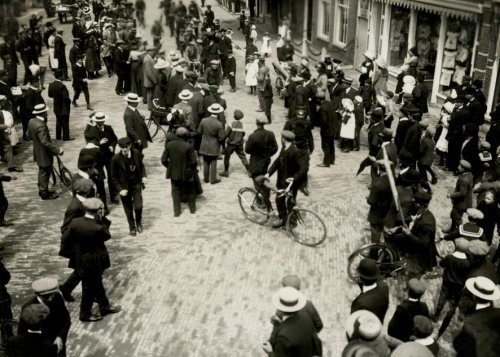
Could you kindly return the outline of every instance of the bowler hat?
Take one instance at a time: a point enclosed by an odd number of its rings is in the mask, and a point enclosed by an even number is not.
[[[357,268],[357,272],[361,278],[372,281],[376,281],[380,276],[380,272],[375,260],[369,258],[365,258],[360,261],[360,262]]]

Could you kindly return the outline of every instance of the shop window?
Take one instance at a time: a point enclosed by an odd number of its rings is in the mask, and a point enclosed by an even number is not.
[[[440,25],[441,21],[440,16],[423,12],[418,12],[417,17],[416,37],[415,42],[418,55],[418,59],[417,70],[426,73],[426,79],[433,79],[435,69]]]
[[[345,47],[347,43],[348,25],[348,20],[349,0],[335,0],[335,19],[334,24],[335,22],[334,40],[334,44],[340,47]]]
[[[318,13],[318,37],[325,40],[329,40],[330,26],[330,17],[331,9],[330,0],[322,0],[319,2]]]
[[[386,6],[384,5],[382,5],[382,9],[380,22],[379,35],[378,52],[378,56],[379,56],[386,57],[382,55],[383,42],[385,37],[384,36],[385,21],[386,15]]]
[[[408,41],[410,17],[410,10],[400,7],[392,6],[389,39],[389,48],[388,65],[395,67],[403,65],[405,59],[408,53]]]
[[[447,23],[446,34],[444,42],[444,47],[443,60],[440,81],[440,91],[446,92],[462,83],[463,75],[470,74],[471,68],[471,62],[476,26],[474,23],[465,21],[461,19],[448,18]]]

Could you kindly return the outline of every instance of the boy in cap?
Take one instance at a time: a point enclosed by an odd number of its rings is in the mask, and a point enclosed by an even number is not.
[[[413,322],[414,328],[413,333],[412,340],[426,347],[431,351],[434,356],[438,356],[439,350],[439,346],[436,340],[432,336],[434,327],[432,321],[426,316],[418,315],[413,318]]]
[[[393,337],[405,342],[409,341],[412,334],[414,325],[413,321],[414,317],[418,315],[429,316],[429,311],[428,307],[425,303],[420,301],[421,297],[426,292],[426,287],[424,282],[418,279],[412,278],[407,282],[408,292],[408,298],[398,305],[394,314],[388,325],[388,334]]]
[[[233,54],[233,50],[229,49],[227,52],[227,58],[225,62],[226,68],[225,70],[228,77],[229,83],[231,88],[230,92],[235,92],[236,90],[236,78],[235,80],[236,72],[236,61]]]
[[[243,146],[245,133],[241,120],[244,116],[242,112],[238,109],[234,111],[234,119],[229,126],[227,126],[225,134],[226,142],[226,146],[224,160],[224,170],[219,176],[228,177],[229,175],[229,166],[230,158],[235,151],[248,173],[249,168],[249,164],[244,151]]]
[[[214,59],[210,61],[210,67],[206,69],[206,70],[203,77],[209,85],[215,85],[219,86],[221,84],[220,71],[219,61]]]
[[[66,356],[66,342],[71,323],[71,318],[58,288],[58,280],[53,278],[42,278],[35,280],[32,284],[32,289],[36,294],[22,306],[21,315],[27,309],[34,305],[42,305],[48,308],[49,312],[45,319],[42,319],[41,324],[38,328],[41,332],[42,336],[53,344],[57,346],[57,352],[62,356]],[[18,335],[25,335],[29,332],[28,321],[21,320],[18,329]]]
[[[143,230],[142,223],[142,214],[143,208],[142,191],[145,187],[146,179],[146,171],[142,160],[142,156],[139,152],[132,148],[132,142],[127,136],[118,140],[118,144],[120,148],[120,152],[116,153],[111,160],[111,174],[113,183],[119,193],[129,226],[130,236],[136,236],[137,232],[141,234]]]
[[[462,222],[462,216],[468,208],[472,207],[473,176],[471,172],[471,164],[465,160],[461,160],[458,169],[459,176],[456,183],[454,192],[448,195],[452,202],[452,209],[450,213],[451,223],[450,229],[443,233],[449,233],[455,230]]]

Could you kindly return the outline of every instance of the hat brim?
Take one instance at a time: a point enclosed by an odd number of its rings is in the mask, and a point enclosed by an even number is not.
[[[208,112],[214,114],[218,114],[223,112],[224,110],[225,109],[221,108],[217,110],[212,109],[208,109]]]
[[[93,119],[92,120],[95,122],[102,122],[106,121],[109,117],[108,115],[105,115],[104,118],[99,118],[98,120],[95,116],[91,118]]]
[[[297,304],[296,304],[292,306],[288,306],[281,303],[280,299],[279,292],[275,293],[272,300],[273,302],[274,307],[280,311],[284,312],[288,312],[290,313],[299,311],[304,308],[307,302],[307,300],[305,296],[302,292],[298,291],[298,297]]]
[[[139,96],[137,99],[131,99],[127,97],[126,97],[123,99],[127,102],[139,103],[141,100]]]
[[[34,115],[44,113],[48,111],[48,108],[46,108],[42,110],[36,110],[31,113]]]
[[[191,92],[189,95],[183,96],[179,95],[179,99],[184,100],[188,100],[192,98],[193,96],[193,95]]]
[[[163,65],[159,66],[158,67],[155,63],[154,68],[157,69],[163,69],[168,68],[168,64]]]
[[[475,288],[474,284],[476,280],[474,279],[468,279],[465,284],[467,289],[474,295],[484,300],[490,301],[494,301],[495,300],[500,299],[500,288],[499,290],[497,286],[496,285],[492,295],[487,295],[479,291]]]

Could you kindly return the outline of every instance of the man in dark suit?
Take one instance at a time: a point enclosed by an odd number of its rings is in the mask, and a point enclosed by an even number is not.
[[[85,216],[85,210],[83,203],[86,199],[95,196],[94,184],[91,180],[83,178],[74,182],[73,188],[75,194],[72,198],[65,212],[63,223],[61,227],[61,233],[63,237],[70,224],[73,219]],[[72,292],[80,282],[81,278],[78,272],[75,270],[60,287],[60,290],[65,301],[70,302],[76,301],[71,294]],[[59,255],[69,259],[68,267],[72,269],[76,269],[75,262],[76,245],[69,236],[70,240],[61,240]]]
[[[473,182],[473,176],[471,172],[471,164],[465,160],[461,160],[458,169],[459,175],[455,187],[455,191],[448,195],[452,202],[452,209],[450,213],[451,223],[450,229],[442,233],[452,233],[462,222],[463,213],[465,213],[467,209],[472,207],[472,192],[474,183]]]
[[[258,176],[265,175],[271,162],[271,157],[278,151],[278,147],[274,133],[271,131],[264,129],[264,125],[268,123],[266,118],[259,117],[256,121],[257,129],[251,134],[249,136],[245,146],[245,152],[250,155],[248,172],[249,171],[254,182],[254,185],[257,190],[261,190],[261,192],[268,200],[270,196],[270,190],[256,182],[255,180]]]
[[[71,67],[72,73],[77,61],[77,59],[79,56],[83,55],[83,52],[81,48],[81,39],[79,38],[74,38],[73,41],[73,45],[70,50],[69,53],[68,57]]]
[[[264,342],[262,346],[264,351],[270,356],[281,357],[294,356],[301,357],[322,355],[322,346],[312,320],[308,314],[303,311],[307,303],[307,300],[304,294],[292,287],[283,287],[273,296],[273,303],[275,307],[283,316],[283,321],[277,326],[277,330],[269,341]]]
[[[354,102],[354,98],[359,95],[359,91],[357,90],[352,86],[353,82],[352,78],[346,78],[348,77],[344,78],[343,79],[344,84],[345,82],[346,87],[343,92],[342,94],[342,98],[347,98]]]
[[[125,49],[125,42],[120,39],[115,42],[116,47],[113,53],[114,65],[114,70],[117,75],[117,83],[115,87],[115,91],[117,95],[125,95],[125,90],[126,76],[129,75],[129,66],[128,55]]]
[[[379,108],[375,108],[371,113],[371,123],[368,130],[368,138],[369,152],[369,156],[376,156],[379,151],[381,143],[381,138],[379,134],[383,131],[384,127],[383,122],[383,111]]]
[[[289,85],[288,83],[287,91],[289,99],[288,106],[289,109],[288,114],[288,118],[290,119],[294,118],[299,105],[298,100],[303,104],[305,103],[305,99],[306,93],[305,87],[303,86],[304,78],[296,76],[291,78]],[[299,87],[301,88],[299,92]]]
[[[54,42],[54,56],[58,62],[58,69],[62,71],[62,76],[63,80],[69,81],[68,71],[68,67],[66,59],[66,55],[65,50],[66,44],[65,44],[62,36],[63,30],[59,29],[55,37]]]
[[[479,155],[479,137],[478,139],[479,128],[477,124],[468,122],[464,126],[464,140],[461,148],[460,155],[461,159],[468,161],[471,165],[471,170],[470,170],[476,180],[480,177],[482,170],[482,164]]]
[[[148,142],[152,142],[152,139],[144,120],[144,116],[140,114],[137,108],[140,100],[137,94],[133,93],[128,93],[125,99],[127,102],[127,107],[124,113],[124,122],[127,134],[130,139],[134,145],[134,147],[142,156],[142,150],[148,147]]]
[[[360,283],[361,292],[351,304],[351,314],[356,311],[361,310],[367,310],[375,314],[383,324],[385,315],[387,311],[389,302],[389,290],[387,285],[384,281],[379,281],[380,277],[380,272],[374,260],[367,258],[361,260],[357,269],[357,270],[361,284]]]
[[[70,315],[64,303],[64,301],[58,289],[58,283],[57,279],[51,278],[42,278],[33,282],[32,287],[36,295],[26,302],[21,309],[21,315],[26,308],[32,305],[36,305],[40,304],[49,308],[49,313],[45,320],[41,323],[41,328],[42,336],[57,346],[57,351],[60,356],[66,356],[66,342],[71,323]],[[29,332],[27,326],[21,321],[18,327],[18,335],[25,335]]]
[[[429,311],[428,307],[425,303],[420,301],[421,296],[425,293],[426,288],[425,283],[418,279],[413,278],[408,281],[408,298],[398,305],[395,312],[388,325],[388,334],[393,337],[405,342],[409,341],[411,336],[413,333],[413,318],[418,315],[429,317]]]
[[[465,321],[461,331],[455,338],[453,342],[453,346],[457,353],[457,357],[496,357],[500,348],[500,309],[493,307],[493,301],[500,299],[500,291],[493,281],[485,277],[481,276],[480,277],[470,278],[466,281],[466,287],[469,292],[473,294],[476,305],[475,310]]]
[[[130,146],[133,146],[130,138],[126,137],[118,140],[118,144],[121,151],[114,155],[111,162],[111,174],[113,183],[119,193],[129,226],[130,236],[136,236],[137,232],[142,233],[143,229],[142,224],[142,213],[143,209],[142,194],[142,190],[145,186],[146,180],[146,173],[141,154]]]
[[[184,68],[181,66],[177,66],[173,69],[175,69],[175,75],[171,76],[168,82],[167,87],[167,96],[166,101],[167,107],[171,107],[179,102],[180,100],[178,96],[186,84],[186,80],[183,78]]]
[[[335,136],[335,126],[334,122],[335,118],[335,112],[332,103],[328,101],[326,101],[324,92],[321,91],[316,94],[316,96],[320,101],[319,109],[317,115],[318,115],[320,130],[321,142],[321,146],[324,154],[323,163],[316,166],[321,167],[328,167],[335,164],[335,146],[334,142]]]
[[[424,83],[425,77],[425,72],[418,72],[416,78],[417,82],[415,86],[412,91],[413,102],[417,108],[419,108],[421,114],[424,114],[428,112],[428,90],[426,84]]]
[[[371,176],[372,182],[376,179],[377,175],[377,166],[376,161],[384,159],[384,150],[386,153],[389,161],[392,163],[395,168],[398,164],[398,158],[397,149],[396,145],[392,142],[393,133],[391,129],[387,128],[383,128],[383,130],[378,134],[380,142],[380,149],[375,157],[369,156],[372,162],[371,171]]]
[[[96,198],[87,198],[83,203],[85,209],[85,213],[84,217],[74,218],[63,235],[64,240],[71,239],[78,247],[75,260],[76,268],[80,275],[82,280],[82,297],[79,317],[82,322],[95,322],[101,320],[104,315],[120,312],[121,306],[111,304],[108,299],[102,281],[102,273],[111,266],[108,252],[104,243],[111,238],[109,230],[109,221],[103,221],[102,210],[104,206],[100,200]],[[94,301],[98,303],[100,311],[99,315],[92,314],[92,308]]]
[[[14,224],[5,220],[5,215],[7,211],[8,207],[8,201],[4,191],[3,184],[3,182],[8,182],[12,180],[17,180],[16,176],[5,175],[5,174],[0,173],[0,227],[6,227],[11,226]]]
[[[6,356],[27,356],[50,357],[58,357],[58,346],[44,336],[42,330],[42,325],[50,313],[49,308],[43,304],[32,304],[23,309],[20,318],[20,324],[26,326],[27,330],[26,332],[6,340],[3,344],[5,349],[4,352]]]
[[[115,152],[117,142],[117,138],[113,129],[110,125],[104,124],[109,117],[102,112],[96,112],[92,117],[90,123],[85,127],[84,136],[88,135],[92,135],[97,138],[97,142],[100,148],[101,154],[104,164],[108,181],[108,188],[112,203],[118,203],[117,193],[111,179],[111,160]]]
[[[282,144],[282,149],[278,158],[270,166],[266,177],[270,177],[277,171],[277,180],[276,185],[277,189],[284,189],[288,187],[288,179],[294,179],[290,189],[295,200],[298,191],[301,187],[307,171],[307,162],[300,150],[294,145],[295,134],[287,129],[281,132]],[[276,205],[279,217],[278,221],[273,224],[273,228],[284,226],[288,212],[294,207],[294,200],[289,201],[288,208],[286,204],[286,196],[282,196],[276,195]]]
[[[447,136],[446,138],[448,141],[447,169],[451,171],[456,172],[458,168],[461,157],[461,148],[464,140],[463,133],[463,126],[469,119],[471,114],[465,106],[465,98],[458,96],[455,101],[455,107],[450,117]]]
[[[90,94],[88,89],[87,76],[87,72],[84,66],[84,58],[82,54],[77,57],[77,61],[73,69],[73,80],[74,96],[72,102],[75,107],[78,107],[77,101],[81,93],[83,92],[86,100],[88,110],[93,110],[90,104]]]
[[[398,154],[402,150],[408,129],[413,125],[413,121],[411,118],[407,117],[402,117],[399,121],[396,131],[396,136],[395,134],[394,142],[398,150]]]
[[[467,120],[465,124],[468,123],[472,123],[480,126],[484,124],[486,111],[487,109],[486,103],[481,101],[484,97],[484,93],[482,98],[476,98],[475,93],[482,93],[480,90],[477,92],[475,90],[471,90],[471,93],[467,93],[465,96],[466,100],[465,108],[468,110],[471,115]]]
[[[379,243],[381,238],[385,217],[389,212],[392,200],[392,193],[384,162],[384,160],[375,161],[379,171],[379,176],[372,182],[369,195],[367,201],[370,206],[368,217],[368,222],[370,223],[371,235],[371,243]]]
[[[217,160],[220,153],[221,144],[224,142],[225,136],[223,125],[217,117],[225,110],[219,103],[214,103],[207,109],[210,115],[202,120],[198,128],[198,134],[201,135],[201,142],[199,152],[199,154],[203,156],[203,174],[205,183],[217,184],[222,181],[217,176]]]
[[[48,92],[49,97],[54,99],[53,111],[56,117],[56,139],[61,141],[61,137],[65,142],[76,139],[70,137],[70,130],[69,121],[71,102],[69,95],[69,91],[62,81],[63,77],[63,72],[59,69],[55,71],[55,80],[49,85]]]
[[[33,156],[39,168],[38,181],[39,194],[42,200],[53,199],[57,198],[58,196],[55,192],[49,191],[48,187],[50,177],[52,173],[53,159],[54,155],[63,155],[63,149],[58,147],[51,139],[49,130],[46,124],[47,118],[47,109],[45,104],[37,104],[32,113],[35,117],[29,121],[28,130],[29,135],[33,141]]]
[[[423,119],[419,122],[415,122],[408,128],[401,152],[403,152],[411,154],[411,161],[410,166],[415,167],[417,161],[420,156],[420,143],[423,131],[427,129],[429,125],[428,119]]]
[[[30,120],[33,116],[32,112],[33,112],[35,106],[39,104],[46,104],[41,94],[41,90],[38,86],[39,84],[37,78],[33,77],[29,86],[23,93],[20,103],[20,113],[23,131],[23,140],[27,141],[28,139],[27,135],[28,129],[28,124]]]
[[[191,214],[196,212],[196,207],[194,185],[194,178],[197,168],[197,160],[193,145],[186,141],[188,137],[188,130],[182,126],[176,129],[176,137],[166,143],[164,151],[161,160],[162,164],[167,168],[166,178],[171,180],[171,189],[174,211],[174,217],[178,217],[181,213],[181,201],[182,197],[186,197]]]

